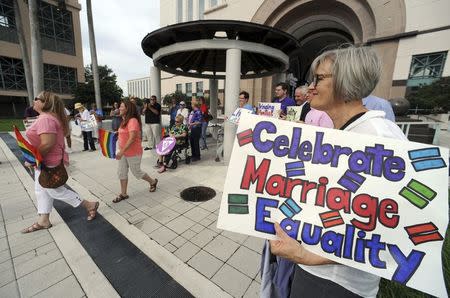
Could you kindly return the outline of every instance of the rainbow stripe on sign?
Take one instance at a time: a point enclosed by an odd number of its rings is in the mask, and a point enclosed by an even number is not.
[[[98,131],[99,135],[99,144],[101,148],[102,155],[108,158],[115,159],[116,155],[116,151],[117,133],[109,131],[103,129],[99,129]]]
[[[279,208],[285,216],[291,218],[298,213],[303,209],[295,203],[295,201],[290,198],[286,200]]]
[[[42,158],[38,150],[31,145],[21,134],[19,130],[18,130],[16,126],[14,126],[14,130],[17,142],[18,145],[26,162],[30,163],[32,165],[36,165],[34,166],[39,167],[41,162],[42,162]]]
[[[438,232],[438,228],[431,222],[428,223],[420,224],[419,224],[411,226],[405,227],[405,229],[408,234],[411,241],[416,245],[432,241],[442,241],[443,239],[442,235]]]
[[[340,211],[327,211],[329,212],[324,212],[319,214],[321,220],[324,228],[328,228],[344,224],[344,222],[339,212]]]
[[[252,129],[247,129],[237,134],[237,137],[239,146],[242,146],[251,143],[253,140],[253,133]]]
[[[249,214],[248,203],[248,197],[247,195],[237,194],[229,194],[228,197],[228,213],[231,214]]]
[[[436,197],[437,193],[433,190],[427,186],[420,182],[414,179],[411,179],[407,186],[402,188],[399,194],[406,199],[411,203],[417,207],[421,209],[425,208],[431,200],[432,200]]]
[[[441,168],[446,167],[445,161],[441,157],[439,148],[435,147],[431,148],[420,149],[408,151],[408,155],[412,162],[412,165],[416,172],[428,170]]]

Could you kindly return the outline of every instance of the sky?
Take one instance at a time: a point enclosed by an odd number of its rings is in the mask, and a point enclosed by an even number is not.
[[[127,95],[127,90],[126,81],[132,79],[149,76],[150,66],[153,65],[151,59],[143,53],[141,46],[142,39],[150,32],[159,28],[159,17],[160,11],[159,4],[159,0],[135,0],[129,1],[107,0],[92,0],[93,19],[98,63],[100,65],[106,65],[113,70],[117,77],[118,84],[122,89],[125,95]],[[91,63],[88,28],[87,21],[86,4],[86,0],[78,0],[82,7],[80,14],[84,66]]]

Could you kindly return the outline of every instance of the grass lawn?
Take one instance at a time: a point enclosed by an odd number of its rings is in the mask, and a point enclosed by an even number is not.
[[[0,119],[0,132],[4,132],[13,131],[13,125],[15,125],[17,126],[19,130],[24,130],[22,119]]]

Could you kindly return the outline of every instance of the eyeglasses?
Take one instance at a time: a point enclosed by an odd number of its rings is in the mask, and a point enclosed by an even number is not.
[[[39,101],[44,102],[44,100],[40,98],[36,97],[35,99],[34,97],[34,101]]]
[[[311,83],[315,86],[313,87],[317,87],[318,82],[326,78],[329,78],[333,76],[332,74],[316,74],[313,78],[313,82]]]

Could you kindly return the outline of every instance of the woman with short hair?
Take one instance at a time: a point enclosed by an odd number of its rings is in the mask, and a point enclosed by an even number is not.
[[[370,94],[378,83],[381,70],[380,62],[376,54],[370,49],[366,47],[350,47],[346,48],[328,51],[317,57],[312,63],[311,70],[314,76],[313,82],[309,86],[309,98],[311,107],[318,110],[325,111],[333,121],[335,128],[358,133],[406,140],[405,136],[396,124],[386,119],[384,111],[369,111],[362,105],[362,99]],[[297,241],[289,237],[278,224],[274,224],[278,239],[269,242],[272,253],[297,263],[291,289],[291,297],[376,297],[378,290],[380,278],[372,274],[337,263],[308,251]]]
[[[197,161],[201,159],[200,154],[200,145],[199,143],[202,131],[202,126],[203,116],[200,109],[200,103],[196,101],[192,101],[192,107],[193,109],[190,114],[189,120],[190,138],[190,142],[192,153],[192,157],[191,161],[193,162]]]
[[[47,91],[43,91],[35,98],[33,108],[40,114],[38,118],[26,132],[26,135],[29,141],[40,153],[43,159],[42,163],[48,168],[55,168],[63,162],[64,166],[68,166],[69,160],[68,155],[65,151],[65,136],[69,133],[69,129],[63,102],[56,94]],[[49,218],[53,205],[53,199],[60,200],[74,207],[82,206],[88,213],[87,221],[95,220],[99,203],[82,200],[77,193],[67,188],[63,185],[56,188],[43,188],[39,182],[40,168],[35,168],[35,194],[37,203],[38,215],[38,220],[32,225],[21,232],[28,233],[52,227]]]
[[[118,176],[120,181],[121,193],[113,200],[113,204],[129,198],[127,194],[128,178],[128,170],[130,169],[133,175],[138,179],[143,179],[149,183],[149,191],[152,192],[156,191],[158,180],[152,178],[146,173],[141,170],[141,163],[143,151],[141,141],[141,118],[137,111],[136,105],[129,101],[125,101],[121,103],[119,108],[122,121],[118,131],[118,145],[119,151],[116,155],[116,159],[119,160],[118,169]]]

